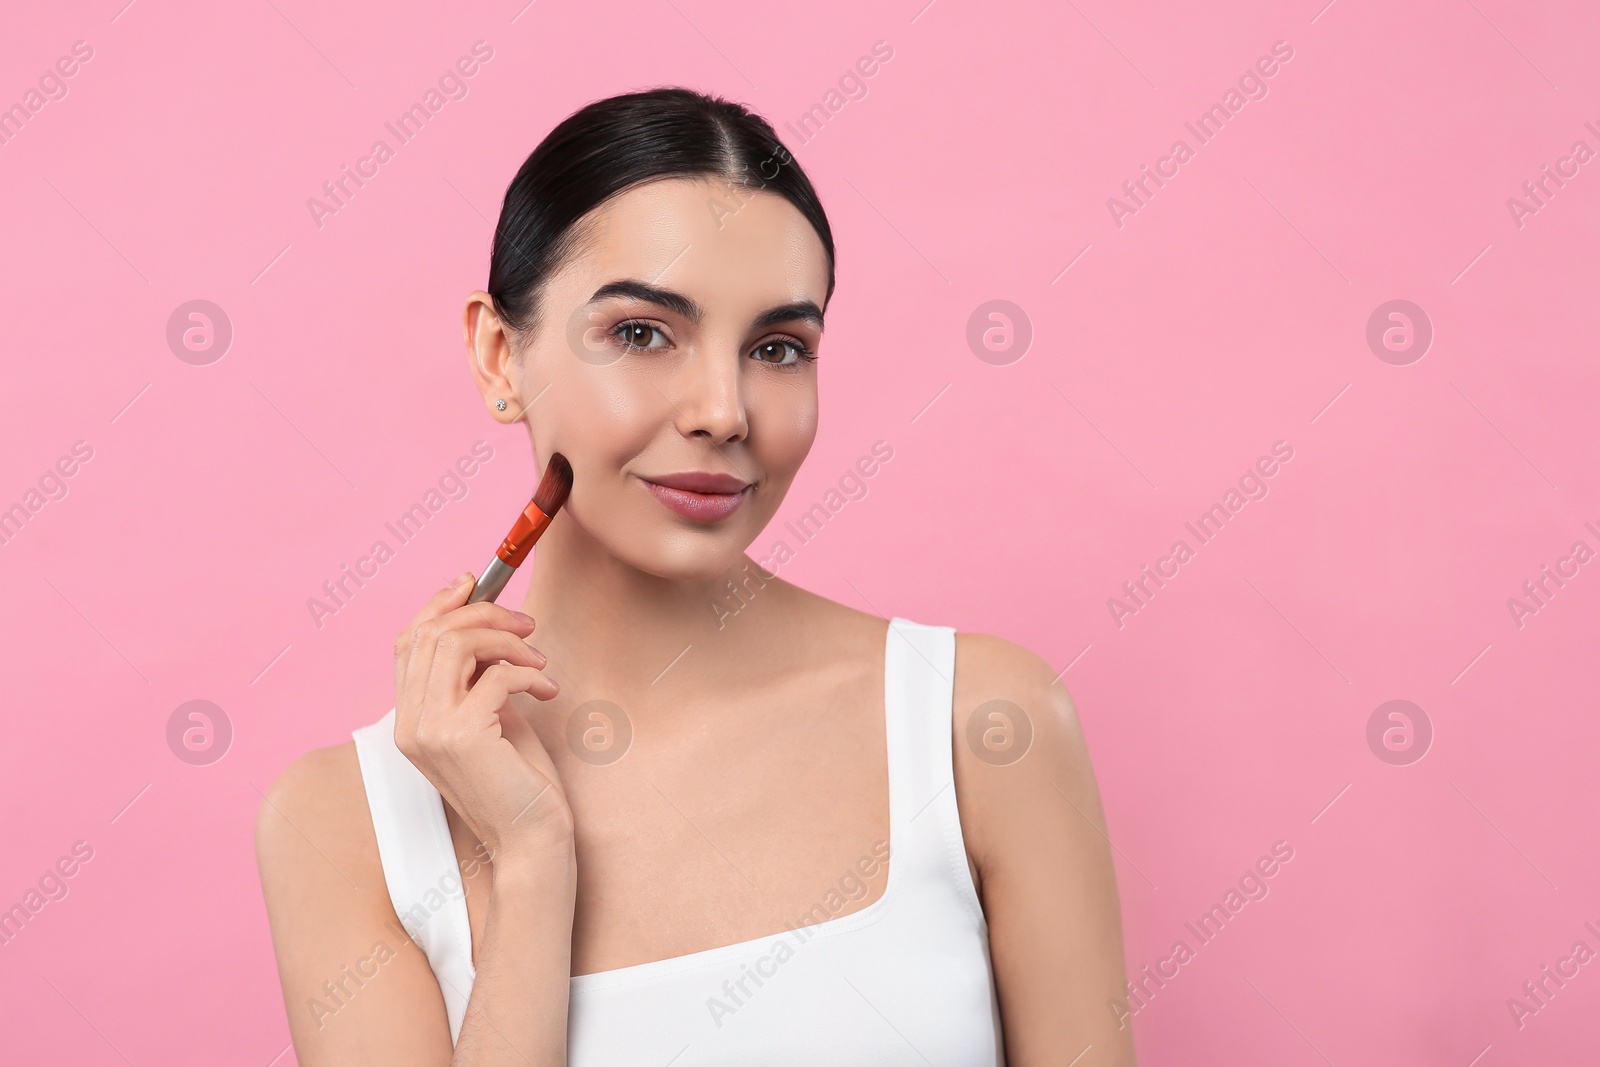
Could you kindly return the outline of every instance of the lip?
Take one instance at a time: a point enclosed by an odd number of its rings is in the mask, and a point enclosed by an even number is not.
[[[731,475],[705,472],[687,472],[640,479],[658,501],[681,516],[700,523],[713,523],[729,517],[740,507],[748,496],[751,485]]]
[[[648,482],[669,488],[685,490],[699,494],[735,494],[743,490],[749,483],[731,474],[706,472],[684,472],[644,478]]]

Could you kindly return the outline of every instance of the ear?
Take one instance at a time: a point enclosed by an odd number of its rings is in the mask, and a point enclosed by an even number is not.
[[[486,291],[476,290],[469,294],[463,313],[464,340],[474,380],[492,416],[502,424],[523,421],[524,409],[520,397],[521,369],[514,354],[511,331],[495,310],[492,298]],[[497,401],[505,401],[505,410],[498,409]]]

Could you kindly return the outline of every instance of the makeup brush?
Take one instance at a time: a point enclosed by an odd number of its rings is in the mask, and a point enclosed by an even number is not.
[[[468,602],[494,601],[567,499],[573,482],[573,473],[569,462],[559,453],[553,452],[531,502],[517,518],[511,530],[478,580]]]

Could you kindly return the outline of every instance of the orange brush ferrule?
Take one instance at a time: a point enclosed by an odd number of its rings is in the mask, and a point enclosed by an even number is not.
[[[514,569],[523,563],[532,547],[552,520],[553,516],[547,515],[534,503],[530,502],[515,522],[511,531],[496,551],[498,558]]]

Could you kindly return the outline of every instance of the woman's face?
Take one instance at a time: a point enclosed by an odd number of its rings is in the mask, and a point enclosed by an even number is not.
[[[813,442],[818,422],[817,363],[828,270],[824,246],[808,222],[786,199],[770,192],[732,189],[719,181],[668,179],[643,184],[616,196],[584,220],[586,238],[542,293],[540,326],[526,339],[521,362],[508,367],[529,423],[539,471],[557,450],[573,464],[574,486],[564,510],[575,523],[623,562],[649,573],[676,579],[710,579],[733,567],[775,513]]]

